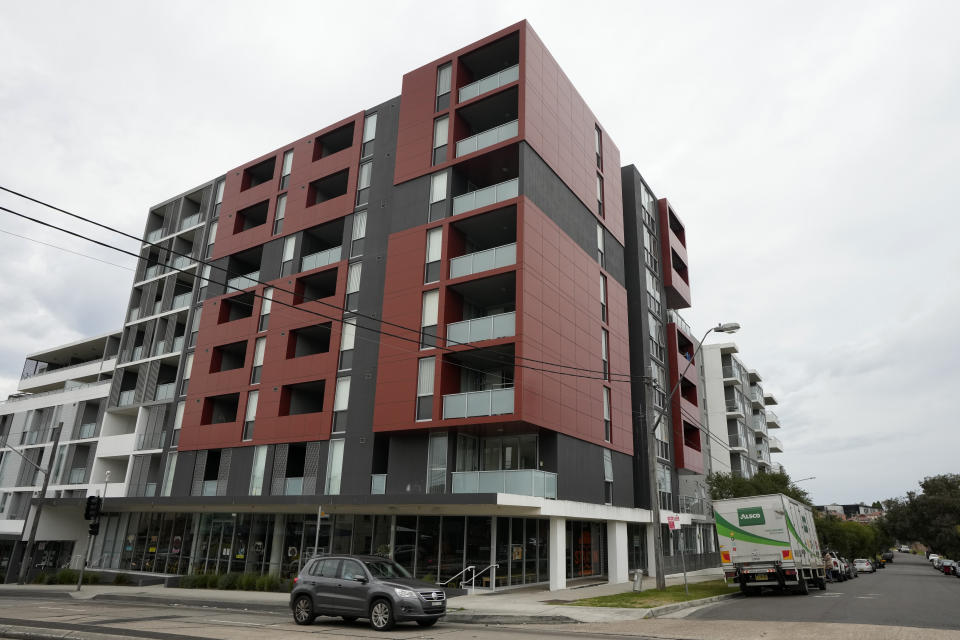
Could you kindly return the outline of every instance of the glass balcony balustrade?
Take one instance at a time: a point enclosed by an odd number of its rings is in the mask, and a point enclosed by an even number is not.
[[[515,120],[496,127],[495,127],[458,141],[456,145],[456,156],[461,157],[477,151],[494,145],[519,135],[519,121]]]
[[[529,469],[527,470],[478,471],[452,472],[452,493],[503,493],[555,499],[557,495],[557,473]]]
[[[172,382],[171,383],[161,384],[157,385],[156,389],[155,400],[158,401],[164,401],[174,399],[176,384]]]
[[[134,403],[135,390],[131,389],[132,390],[122,391],[119,396],[118,403],[119,406],[125,406],[130,405]]]
[[[447,345],[451,346],[505,337],[515,336],[515,312],[506,313],[489,316],[448,324],[446,333]]]
[[[459,89],[458,94],[458,102],[464,102],[504,86],[519,79],[519,65],[514,65],[498,72],[482,78]]]
[[[86,468],[75,468],[70,471],[68,478],[68,484],[82,484],[85,482],[86,474]]]
[[[514,412],[514,386],[501,388],[453,394],[443,395],[443,419],[478,417],[509,414]]]
[[[516,243],[505,245],[452,258],[450,262],[450,278],[453,279],[470,275],[515,264],[516,260]]]
[[[453,216],[518,197],[519,178],[515,178],[500,183],[465,193],[453,198]]]
[[[342,247],[338,246],[329,249],[304,256],[301,261],[301,271],[307,271],[326,266],[339,261],[341,259]]]
[[[238,276],[227,280],[227,294],[232,291],[241,290],[255,286],[258,282],[260,275],[259,270],[254,272],[251,272],[243,276]]]
[[[371,495],[380,495],[385,494],[385,487],[387,474],[371,474]]]

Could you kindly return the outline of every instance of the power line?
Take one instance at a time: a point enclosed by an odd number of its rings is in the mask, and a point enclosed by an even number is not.
[[[32,238],[1,229],[0,233],[2,233],[45,246],[78,256],[82,257],[115,267],[130,271],[134,271],[135,269],[100,259],[93,256],[75,251],[56,245],[48,243]]]
[[[220,270],[227,276],[242,276],[254,283],[272,287],[277,290],[294,295],[296,293],[260,280],[247,277],[247,274],[237,273],[208,261],[179,252],[171,248],[166,248],[110,226],[0,185],[0,189],[9,193],[66,215],[155,248],[169,252],[174,255],[187,258],[201,264]],[[524,360],[542,365],[602,375],[594,379],[619,378],[629,380],[638,379],[642,380],[645,376],[619,372],[607,372],[540,360],[514,354],[514,360]],[[416,334],[419,340],[422,329],[410,327],[350,310],[320,299],[309,300],[342,312],[353,313],[360,317]],[[445,338],[448,347],[435,347],[442,350],[463,353],[468,350],[458,351],[449,349],[450,344],[457,346],[469,346],[471,351],[477,351],[483,348]],[[138,258],[143,257],[138,254],[131,254]]]

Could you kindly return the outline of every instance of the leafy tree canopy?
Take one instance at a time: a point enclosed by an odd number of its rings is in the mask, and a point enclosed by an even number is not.
[[[792,484],[788,474],[784,472],[772,473],[761,472],[749,479],[727,473],[720,472],[709,474],[707,481],[713,499],[722,499],[781,493],[808,505],[812,504],[808,493],[802,489]]]
[[[921,493],[910,492],[903,498],[891,499],[884,502],[885,513],[879,524],[888,535],[902,543],[921,542],[934,552],[952,558],[960,558],[960,474],[945,474],[925,478],[920,483]]]

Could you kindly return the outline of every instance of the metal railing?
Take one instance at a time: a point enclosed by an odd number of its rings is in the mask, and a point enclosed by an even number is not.
[[[231,278],[227,281],[228,293],[232,290],[241,290],[255,286],[260,276],[260,271],[255,271],[242,276]]]
[[[679,495],[679,512],[695,515],[706,516],[712,515],[712,507],[709,501],[703,498],[699,498],[692,496]]]
[[[452,492],[465,494],[488,493],[503,493],[557,499],[557,474],[549,472],[531,469],[523,470],[475,471],[452,472]]]
[[[773,436],[769,436],[769,450],[772,452],[782,453],[783,450],[781,441],[777,438]]]
[[[450,279],[457,278],[515,264],[516,262],[516,243],[512,243],[468,254],[450,259]]]
[[[174,269],[181,270],[186,268],[194,263],[194,259],[188,255],[181,255],[175,257],[169,265]]]
[[[66,391],[72,391],[78,389],[91,387],[101,385],[108,385],[112,383],[109,379],[104,381],[101,381],[77,384],[69,389],[57,389],[36,393],[22,394],[8,397],[5,402],[17,402],[45,396],[63,393]]]
[[[453,394],[443,395],[443,419],[498,415],[514,413],[514,387],[510,387]]]
[[[475,582],[476,578],[482,575],[488,571],[495,568],[499,568],[499,564],[495,563],[488,566],[482,570],[478,572],[474,571],[470,581],[470,589],[475,591]],[[491,584],[493,584],[493,580],[491,580]]]
[[[307,271],[325,266],[337,262],[341,259],[342,249],[341,245],[332,248],[304,256],[301,261],[301,271]]]
[[[519,66],[518,64],[480,79],[459,89],[458,94],[458,102],[464,102],[494,90],[519,79]]]
[[[458,215],[473,210],[518,197],[519,181],[518,177],[513,179],[462,194],[453,198],[453,215]]]
[[[461,140],[456,143],[456,157],[460,157],[494,145],[519,135],[519,120],[513,120]]]
[[[385,486],[387,474],[371,474],[371,495],[381,495],[385,494]]]
[[[729,413],[744,413],[743,408],[738,400],[734,399],[725,400],[726,411]]]
[[[693,336],[692,330],[687,322],[674,310],[668,310],[668,315],[669,319],[677,325],[677,327],[689,336]]]
[[[475,342],[511,336],[515,336],[515,311],[448,324],[446,330],[446,337],[448,346]]]
[[[103,358],[101,358],[64,366],[60,366],[46,367],[41,370],[30,372],[24,372],[21,376],[21,381],[50,373],[64,371],[84,366],[91,364],[103,362]]]
[[[144,279],[149,279],[160,275],[162,267],[158,264],[150,266],[146,268],[144,275]]]
[[[765,410],[766,416],[766,421],[768,426],[771,427],[775,424],[779,426],[780,422],[778,415],[774,412],[770,410]]]

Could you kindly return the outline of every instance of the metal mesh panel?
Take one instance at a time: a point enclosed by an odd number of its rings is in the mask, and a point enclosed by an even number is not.
[[[271,495],[284,495],[286,468],[289,448],[288,444],[278,444],[275,449],[273,469],[271,483]]]

